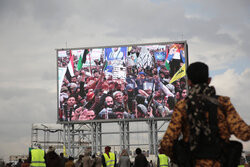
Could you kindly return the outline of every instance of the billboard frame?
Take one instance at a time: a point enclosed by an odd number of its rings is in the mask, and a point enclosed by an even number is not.
[[[60,124],[70,124],[68,125],[75,124],[89,124],[94,122],[99,123],[105,123],[122,122],[120,121],[128,122],[132,122],[151,121],[162,121],[170,119],[165,117],[144,118],[139,118],[133,119],[129,118],[121,119],[101,119],[97,120],[97,119],[92,120],[70,121],[60,121],[59,116],[59,92],[60,94],[58,78],[59,77],[58,70],[58,52],[61,51],[73,50],[90,49],[110,48],[117,47],[123,47],[138,46],[157,45],[179,44],[184,44],[185,58],[186,69],[187,67],[189,62],[188,59],[189,59],[188,54],[188,45],[186,40],[182,41],[175,41],[163,42],[143,43],[131,44],[113,45],[103,46],[87,47],[67,48],[55,49],[56,51],[56,62],[57,80],[56,78],[57,86],[57,120],[56,122]],[[187,86],[187,79],[186,81],[186,88]]]

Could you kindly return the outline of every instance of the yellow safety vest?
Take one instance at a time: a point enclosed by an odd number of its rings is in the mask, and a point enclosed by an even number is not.
[[[44,158],[45,154],[44,150],[40,149],[32,149],[31,152],[31,162],[30,167],[46,167],[45,160]]]
[[[115,165],[115,154],[111,152],[109,152],[109,156],[105,153],[103,154],[105,159],[106,167],[114,167]]]
[[[160,163],[159,161],[160,164],[159,165],[160,167],[164,167],[168,166],[168,157],[164,154],[160,154],[158,155],[159,159]]]

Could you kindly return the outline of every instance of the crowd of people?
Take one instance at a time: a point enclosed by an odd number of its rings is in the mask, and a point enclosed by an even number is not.
[[[157,158],[153,160],[148,160],[146,152],[142,151],[140,147],[135,149],[135,156],[130,155],[128,150],[126,149],[121,150],[119,156],[111,151],[111,146],[106,146],[103,153],[99,154],[92,154],[90,148],[87,148],[84,153],[79,155],[78,158],[70,157],[72,156],[66,157],[61,152],[59,156],[56,152],[56,149],[52,146],[50,146],[46,154],[44,152],[44,163],[40,163],[35,165],[31,160],[32,158],[24,160],[19,159],[17,163],[8,163],[5,165],[0,163],[0,167],[30,167],[34,166],[47,167],[159,167],[166,166],[166,167],[170,166],[174,167],[175,165],[173,161],[169,157],[165,155],[163,149],[159,148]],[[247,162],[243,156],[242,156],[239,164],[244,164],[248,167]]]
[[[160,167],[160,156],[158,157],[157,162],[153,162],[152,160],[148,161],[145,153],[140,148],[136,148],[135,152],[136,156],[132,159],[129,154],[127,149],[123,149],[118,157],[115,153],[112,152],[110,146],[106,146],[103,153],[98,155],[94,153],[93,155],[90,148],[85,149],[84,154],[81,154],[76,158],[70,156],[65,158],[63,153],[57,154],[55,147],[50,146],[46,154],[42,149],[38,148],[33,149],[42,153],[43,154],[37,154],[33,152],[30,153],[29,158],[23,161],[20,158],[16,164],[12,163],[7,163],[1,167],[38,167],[156,167]],[[168,159],[166,163],[170,163]]]
[[[78,68],[79,56],[71,55],[58,59],[58,67],[65,67],[68,65],[70,56],[74,56],[74,76],[68,77],[65,76],[62,82],[59,98],[59,121],[77,121],[99,119],[126,119],[149,118],[159,118],[166,117],[172,114],[175,103],[180,100],[186,97],[187,90],[186,87],[186,79],[183,77],[171,83],[170,82],[175,73],[176,73],[185,62],[183,51],[182,53],[183,48],[183,44],[174,44],[159,48],[133,47],[125,53],[122,53],[128,56],[120,56],[122,63],[114,63],[119,65],[115,66],[113,61],[105,55],[105,51],[101,54],[100,59],[93,60],[95,65],[84,66],[80,69]],[[119,76],[119,69],[115,76],[107,66],[111,65],[113,69],[119,67],[121,76]],[[157,58],[156,54],[165,57],[163,58]],[[125,68],[125,77],[122,76]],[[91,56],[91,49],[88,54]]]

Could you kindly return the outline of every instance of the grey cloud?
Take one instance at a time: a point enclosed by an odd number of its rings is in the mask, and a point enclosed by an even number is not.
[[[1,89],[0,93],[1,95],[1,102],[2,114],[7,116],[11,116],[6,119],[5,117],[1,117],[0,119],[0,123],[1,125],[8,124],[11,122],[22,123],[27,123],[31,121],[37,122],[42,121],[51,121],[55,122],[56,120],[56,95],[53,93],[48,92],[46,89],[35,89],[29,88],[31,89],[19,88],[13,88],[9,89]]]
[[[15,122],[11,122],[10,124],[5,124],[4,128],[1,128],[0,131],[1,135],[1,139],[0,142],[5,144],[8,143],[15,142],[17,139],[22,137],[25,136],[28,138],[30,138],[31,132],[30,133],[31,127],[31,125],[26,123],[18,123],[18,127]]]

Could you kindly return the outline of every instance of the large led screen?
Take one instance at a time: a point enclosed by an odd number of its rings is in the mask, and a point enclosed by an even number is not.
[[[65,49],[57,50],[58,90],[58,122],[72,122],[105,120],[116,121],[122,119],[129,119],[138,120],[150,118],[163,118],[172,115],[174,104],[185,97],[187,92],[186,87],[186,74],[185,74],[187,58],[187,46],[186,42],[172,42],[170,43],[145,44],[125,46],[73,49]]]

